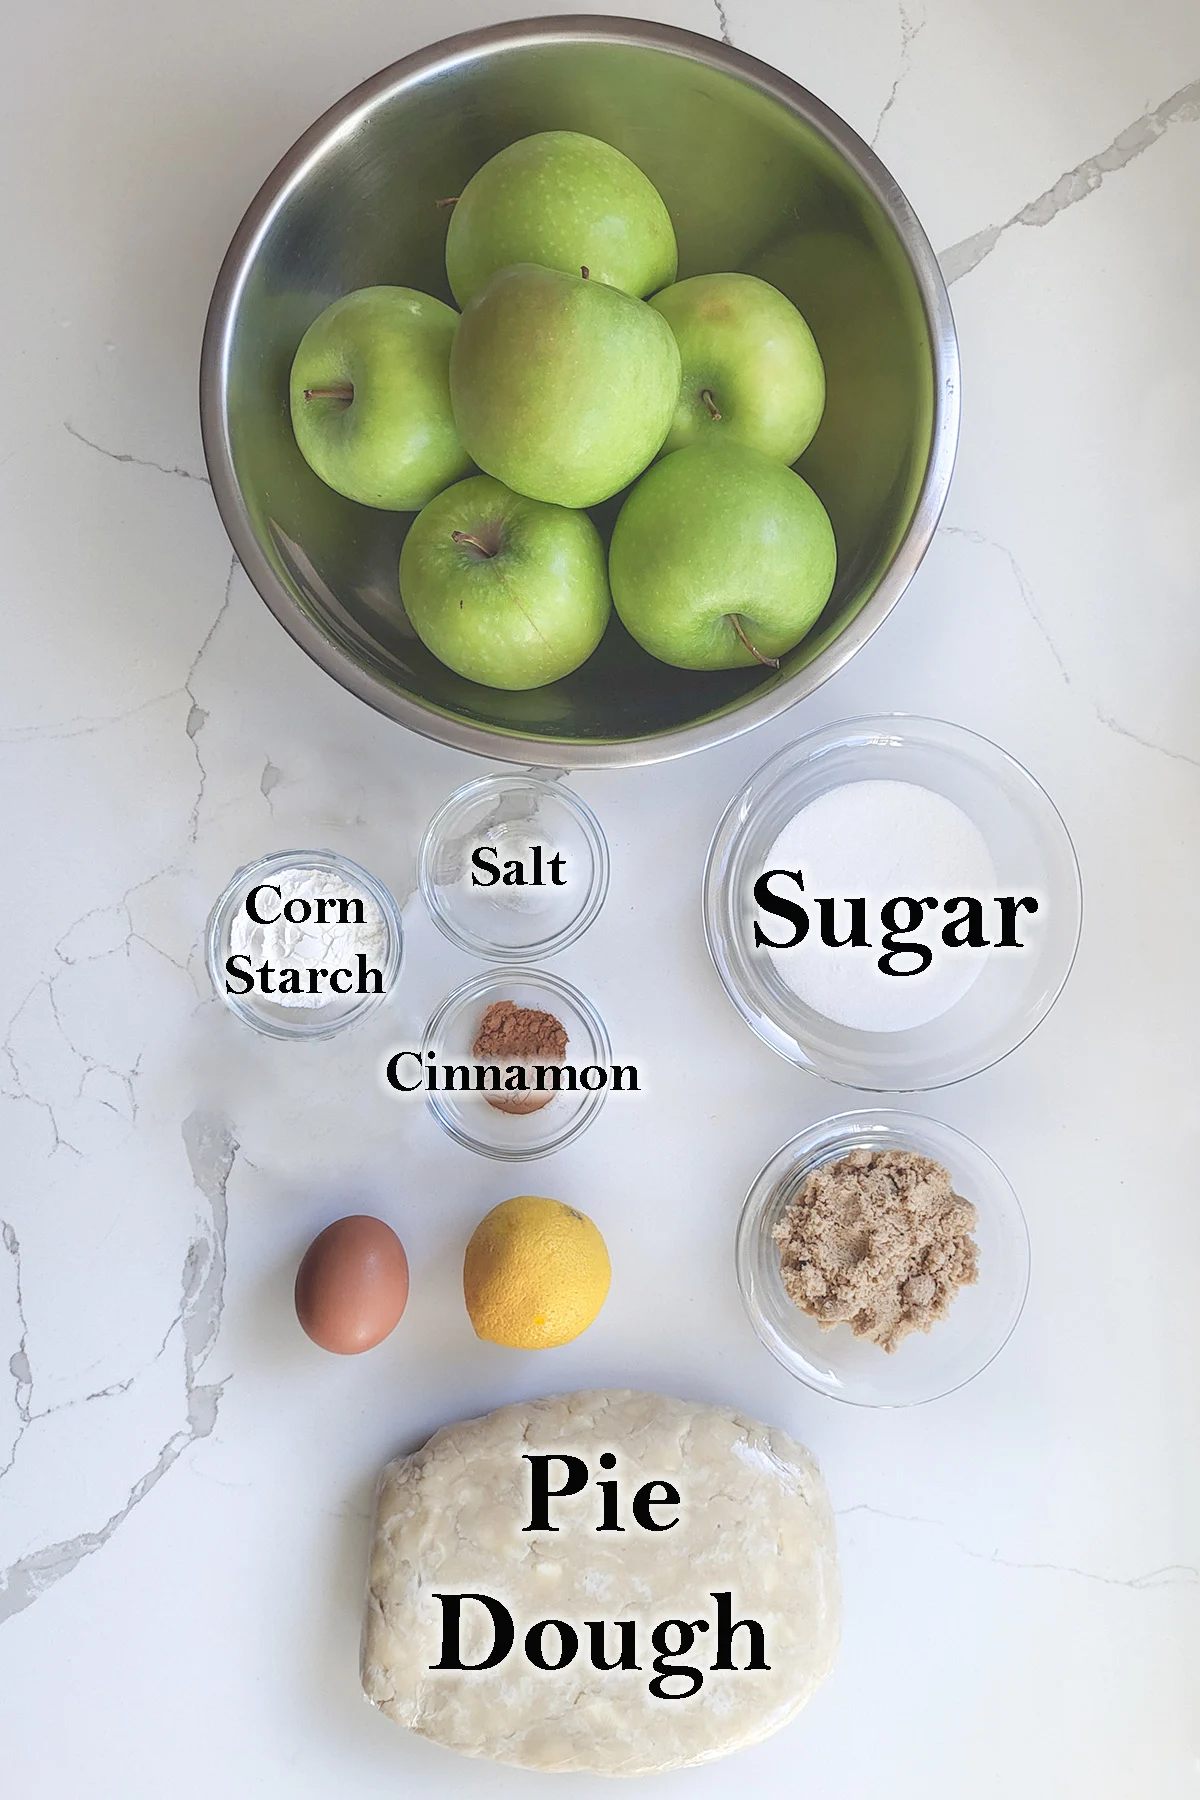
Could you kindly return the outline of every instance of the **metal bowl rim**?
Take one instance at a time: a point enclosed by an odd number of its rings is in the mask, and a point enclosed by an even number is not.
[[[393,63],[358,85],[323,113],[281,158],[245,211],[220,267],[207,315],[201,353],[199,392],[203,451],[217,507],[237,558],[260,596],[296,643],[331,677],[385,716],[440,743],[502,761],[545,767],[615,767],[669,760],[729,740],[777,716],[818,689],[866,643],[901,598],[931,542],[947,496],[957,448],[960,408],[959,350],[949,297],[935,253],[907,198],[870,146],[822,101],[778,70],[722,41],[656,22],[582,14],[504,22],[441,40]],[[573,40],[659,49],[738,77],[816,129],[852,168],[882,209],[901,241],[919,292],[929,337],[935,389],[929,454],[912,518],[876,589],[834,641],[794,676],[734,709],[673,731],[607,742],[536,736],[476,725],[395,691],[348,656],[302,609],[275,573],[257,541],[234,469],[226,405],[226,372],[232,323],[258,248],[277,211],[332,142],[387,95],[419,79],[492,52]]]

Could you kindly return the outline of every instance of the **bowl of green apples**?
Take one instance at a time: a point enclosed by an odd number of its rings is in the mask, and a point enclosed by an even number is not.
[[[939,267],[910,205],[869,148],[827,107],[781,74],[719,42],[654,23],[576,16],[495,26],[424,49],[367,80],[317,121],[268,177],[235,235],[215,285],[202,348],[201,425],[214,494],[235,551],[259,593],[294,639],[338,681],[386,715],[430,737],[502,760],[581,767],[651,762],[727,739],[800,701],[855,653],[899,599],[929,544],[949,486],[958,431],[958,345]]]

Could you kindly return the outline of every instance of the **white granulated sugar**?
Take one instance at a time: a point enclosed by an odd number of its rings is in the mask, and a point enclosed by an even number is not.
[[[934,951],[932,963],[919,975],[889,976],[878,967],[882,948],[881,905],[896,896],[951,898],[970,894],[990,905],[996,874],[984,837],[964,812],[944,796],[913,783],[877,780],[846,783],[809,802],[778,834],[763,865],[765,869],[803,870],[804,894],[776,881],[772,890],[805,906],[811,922],[808,934],[795,949],[768,952],[779,976],[804,1004],[838,1024],[863,1031],[898,1031],[925,1024],[953,1007],[979,977],[990,950],[944,946],[939,935],[948,915],[926,912],[918,931],[899,935],[926,943]],[[836,896],[835,935],[849,933],[848,897],[865,896],[868,948],[829,948],[821,942],[816,898]],[[768,936],[781,938],[791,930],[785,919],[762,918]]]
[[[388,948],[388,928],[372,897],[335,872],[314,866],[296,866],[272,873],[269,884],[281,890],[278,901],[272,893],[259,901],[259,911],[280,911],[291,898],[309,901],[313,916],[303,924],[280,918],[263,925],[249,918],[244,899],[233,919],[230,931],[230,954],[247,956],[255,969],[266,961],[277,971],[284,967],[299,969],[354,967],[356,955],[361,951],[370,967],[383,968]],[[269,998],[279,1006],[309,1008],[345,1004],[345,999],[323,985],[321,992],[290,994],[274,992]],[[336,915],[339,901],[361,901],[364,923],[317,922],[315,903],[319,897],[333,903],[325,912]],[[353,916],[355,909],[347,906],[346,911]]]

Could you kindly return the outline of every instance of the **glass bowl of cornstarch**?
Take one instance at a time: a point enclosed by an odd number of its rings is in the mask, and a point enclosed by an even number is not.
[[[403,958],[403,924],[393,896],[376,877],[350,859],[328,850],[294,850],[274,853],[238,870],[218,899],[209,918],[205,946],[207,965],[216,993],[242,1021],[268,1037],[284,1040],[324,1039],[357,1024],[387,1000],[397,982]]]
[[[1048,1014],[1070,974],[1081,929],[1082,897],[1078,864],[1064,821],[1033,775],[997,745],[953,723],[901,715],[843,720],[802,737],[763,766],[731,801],[712,840],[704,882],[705,929],[710,953],[728,995],[751,1028],[782,1056],[831,1081],[870,1091],[919,1091],[947,1085],[988,1068],[1018,1046]]]

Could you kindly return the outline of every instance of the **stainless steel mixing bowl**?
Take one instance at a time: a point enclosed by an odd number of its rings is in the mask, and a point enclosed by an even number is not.
[[[236,552],[262,598],[300,645],[344,686],[395,720],[438,740],[503,760],[571,766],[644,763],[719,742],[774,716],[812,691],[861,647],[902,594],[930,540],[949,485],[958,427],[958,350],[947,296],[933,252],[904,195],[868,147],[820,101],[767,65],[708,38],[640,21],[584,16],[509,23],[442,42],[390,66],[345,97],[307,131],[269,177],[242,220],[217,279],[202,348],[201,409],[205,452],[218,505]],[[397,554],[411,517],[362,508],[325,488],[300,457],[288,422],[288,368],[311,320],[341,293],[378,282],[415,286],[450,300],[442,260],[450,197],[502,145],[553,127],[585,131],[619,146],[652,178],[670,208],[680,244],[680,276],[736,268],[760,274],[790,295],[810,322],[827,365],[828,407],[816,439],[797,466],[825,502],[839,541],[839,578],[821,621],[777,670],[687,673],[650,660],[614,621],[600,649],[576,674],[537,691],[507,694],[463,681],[429,655],[414,635],[398,599]]]

